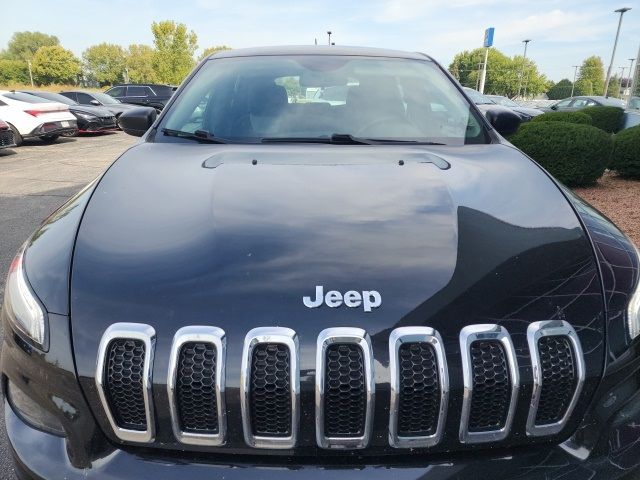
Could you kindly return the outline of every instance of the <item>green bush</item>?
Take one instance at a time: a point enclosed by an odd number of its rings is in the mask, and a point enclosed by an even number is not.
[[[532,121],[537,122],[565,122],[577,124],[582,124],[591,125],[592,121],[590,116],[586,114],[578,112],[558,112],[554,111],[552,112],[547,112],[543,114],[533,117]]]
[[[591,124],[596,127],[609,133],[615,133],[619,131],[622,125],[624,111],[621,107],[605,106],[593,106],[584,108],[580,112],[590,116],[592,121]]]
[[[640,179],[640,126],[636,126],[624,130],[614,136],[614,148],[612,157],[611,168],[615,170],[622,176],[636,179]]]
[[[593,185],[602,175],[609,162],[613,145],[612,137],[605,132],[592,126],[560,122],[530,122],[521,126],[519,130],[513,135],[509,139],[513,144],[540,164],[561,182],[569,186]]]

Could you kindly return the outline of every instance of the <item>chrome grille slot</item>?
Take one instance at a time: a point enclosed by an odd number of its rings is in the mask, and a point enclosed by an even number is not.
[[[177,440],[185,444],[204,445],[221,445],[225,443],[226,435],[226,418],[224,392],[225,386],[225,376],[226,340],[224,331],[216,327],[200,326],[183,327],[175,334],[170,354],[167,388],[170,405],[173,432]]]
[[[560,432],[564,427],[576,404],[583,386],[585,374],[583,355],[579,339],[572,326],[564,321],[555,320],[530,323],[527,332],[527,336],[531,357],[534,381],[531,404],[527,422],[527,434],[531,436],[551,435]]]
[[[316,359],[316,438],[318,446],[325,448],[364,448],[368,445],[371,435],[374,400],[373,357],[369,338],[365,331],[357,328],[331,328],[323,331],[318,337]]]
[[[242,360],[241,383],[241,404],[245,442],[250,446],[258,448],[293,448],[296,444],[299,425],[299,377],[297,336],[292,329],[277,327],[264,327],[251,330],[246,336]]]
[[[460,334],[460,345],[462,357],[464,389],[462,414],[459,437],[462,443],[476,443],[498,441],[506,437],[510,430],[514,415],[519,387],[519,373],[514,348],[509,334],[505,328],[494,324],[464,326]]]
[[[109,327],[104,333],[100,342],[95,376],[97,389],[104,409],[115,435],[122,440],[145,443],[152,442],[155,435],[153,404],[151,396],[151,376],[155,343],[155,330],[148,325],[129,323],[116,323]]]
[[[389,441],[392,446],[402,448],[430,447],[438,443],[441,439],[447,412],[449,385],[447,364],[442,341],[437,331],[427,327],[403,327],[395,330],[390,334],[389,345],[391,388],[391,400],[389,430]]]

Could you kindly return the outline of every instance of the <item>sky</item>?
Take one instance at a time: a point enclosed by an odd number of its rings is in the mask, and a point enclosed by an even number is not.
[[[623,7],[633,7],[624,16],[613,72],[620,74],[622,66],[629,70],[629,59],[636,56],[640,43],[640,0],[314,0],[72,0],[19,0],[20,9],[9,9],[0,29],[0,48],[4,48],[14,31],[35,30],[58,36],[63,46],[80,55],[87,46],[103,42],[127,45],[134,43],[152,44],[150,22],[169,19],[184,23],[197,33],[199,48],[223,44],[236,48],[269,45],[297,45],[327,42],[327,30],[333,31],[332,40],[341,45],[359,45],[425,52],[447,67],[457,52],[481,47],[485,28],[495,27],[494,47],[508,55],[521,54],[523,49],[522,39],[532,39],[527,54],[551,80],[573,79],[574,67],[591,55],[599,55],[607,67],[610,61],[619,15],[614,10]]]

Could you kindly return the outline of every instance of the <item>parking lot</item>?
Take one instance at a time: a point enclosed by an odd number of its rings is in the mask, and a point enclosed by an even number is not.
[[[38,140],[28,141],[20,148],[0,150],[0,300],[3,294],[5,277],[12,257],[21,244],[47,216],[70,197],[107,168],[119,154],[135,143],[137,139],[121,132],[98,135],[59,139],[55,144],[45,145]],[[0,420],[0,480],[14,480],[4,428],[4,422]],[[4,419],[4,400],[0,404],[0,415]]]

